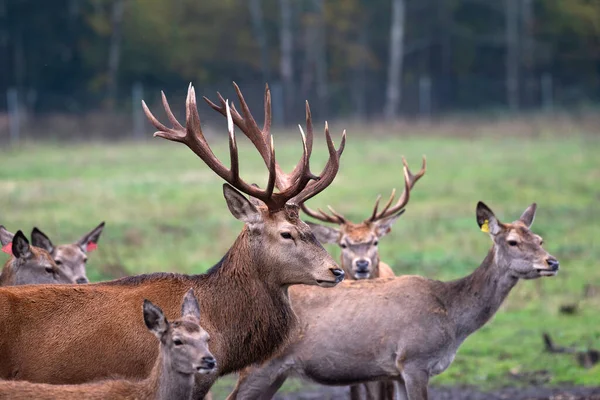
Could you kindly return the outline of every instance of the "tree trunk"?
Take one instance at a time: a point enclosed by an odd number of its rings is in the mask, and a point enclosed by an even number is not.
[[[404,46],[405,3],[404,0],[392,0],[392,20],[390,32],[390,48],[386,96],[386,103],[384,112],[386,119],[391,120],[395,119],[400,105],[401,97],[401,87]]]
[[[317,94],[319,109],[322,113],[322,115],[327,115],[328,95],[327,63],[326,46],[325,20],[323,0],[314,0],[317,14],[316,22],[315,53]]]
[[[293,106],[294,92],[293,59],[292,15],[290,0],[279,0],[280,4],[281,19],[280,30],[280,50],[281,54],[280,61],[280,73],[283,86],[284,98],[283,124],[291,117],[291,111]]]
[[[266,31],[265,29],[262,9],[261,0],[249,0],[248,3],[254,34],[259,47],[261,58],[261,69],[264,82],[269,82],[270,78],[270,65]]]
[[[519,31],[518,26],[519,12],[517,0],[505,0],[506,4],[506,78],[507,100],[508,106],[510,111],[515,112],[519,109],[519,43]]]
[[[534,100],[534,85],[535,80],[534,75],[534,59],[535,44],[534,37],[534,19],[533,0],[521,0],[522,12],[522,34],[523,38],[522,42],[523,48],[521,61],[522,65],[524,88],[524,99],[525,105],[529,107],[533,106]]]
[[[111,22],[112,32],[110,40],[110,44],[108,58],[107,87],[107,105],[109,109],[113,110],[115,106],[118,89],[118,72],[120,59],[120,55],[122,34],[121,29],[125,5],[125,0],[115,0],[112,7],[111,18]]]

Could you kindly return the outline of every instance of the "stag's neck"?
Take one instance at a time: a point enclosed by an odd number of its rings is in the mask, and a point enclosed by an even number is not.
[[[294,326],[296,320],[290,304],[287,288],[260,272],[269,270],[259,265],[256,255],[252,254],[249,238],[250,233],[245,228],[218,267],[208,275],[205,287],[212,294],[206,298],[214,331],[223,338],[223,347],[219,355],[227,358],[220,361],[219,376],[241,369],[249,364],[263,361],[273,355],[285,342]],[[202,303],[203,311],[206,304]]]
[[[194,375],[182,374],[176,371],[168,364],[167,359],[162,353],[163,350],[161,345],[161,350],[153,368],[148,378],[140,383],[146,388],[150,388],[152,394],[156,394],[152,398],[156,400],[187,400],[191,399],[194,383]]]
[[[449,316],[455,321],[457,338],[461,341],[487,323],[499,308],[517,282],[517,278],[510,275],[507,268],[503,268],[497,264],[494,246],[479,267],[473,273],[466,277],[458,280],[445,283],[445,301],[447,305]]]

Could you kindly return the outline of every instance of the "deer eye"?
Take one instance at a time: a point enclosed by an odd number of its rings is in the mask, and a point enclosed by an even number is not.
[[[45,271],[48,273],[54,273],[54,269],[51,267],[45,267]]]
[[[283,232],[279,235],[284,239],[292,239],[292,237],[291,233],[287,232]]]
[[[84,259],[83,262],[85,264],[87,264],[88,260],[89,259]]]
[[[182,341],[178,339],[174,339],[173,342],[175,346],[179,346],[183,345],[183,342]]]
[[[378,241],[376,239],[373,243],[374,246],[377,246],[378,245]]]
[[[518,242],[514,240],[509,240],[508,243],[510,246],[517,246],[518,244]]]
[[[62,261],[60,260],[54,260],[56,265],[58,265],[56,266],[62,265]]]
[[[347,247],[348,246],[344,243],[341,243],[340,246],[341,248],[346,249]]]

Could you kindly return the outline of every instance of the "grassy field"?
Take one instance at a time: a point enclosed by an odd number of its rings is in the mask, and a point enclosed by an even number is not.
[[[535,383],[553,385],[567,382],[577,385],[600,385],[600,366],[583,370],[572,356],[544,354],[541,334],[548,331],[560,345],[600,348],[600,221],[599,216],[600,182],[599,137],[565,132],[563,136],[456,138],[436,136],[402,138],[350,136],[339,175],[331,188],[309,202],[312,207],[331,205],[358,221],[368,216],[378,192],[386,196],[393,187],[402,188],[401,155],[405,155],[414,170],[418,170],[422,153],[428,157],[428,173],[416,186],[405,214],[380,245],[382,257],[398,274],[413,273],[444,280],[462,277],[477,268],[491,244],[489,238],[479,231],[474,218],[477,200],[485,201],[502,221],[513,221],[534,200],[539,206],[533,230],[544,237],[546,249],[562,262],[558,277],[519,283],[494,319],[465,342],[449,370],[433,380],[434,384],[471,384],[486,388]],[[97,281],[125,274],[159,271],[203,272],[222,257],[242,227],[229,213],[221,193],[221,181],[184,146],[156,139],[140,143],[63,145],[59,144],[29,145],[0,151],[0,222],[13,231],[22,228],[28,233],[35,224],[57,242],[72,241],[105,219],[107,225],[96,254],[90,256],[90,278]],[[243,141],[241,166],[244,178],[264,185],[267,176],[257,154]],[[276,136],[277,155],[283,166],[291,167],[301,153],[298,138]],[[326,156],[320,136],[314,154],[313,171],[322,166]],[[211,140],[218,156],[227,159],[224,137]],[[577,312],[571,315],[559,313],[560,305],[577,303]],[[584,297],[584,286],[591,285],[590,296]],[[298,382],[289,384],[288,389],[299,388]],[[329,248],[338,256],[338,248]]]

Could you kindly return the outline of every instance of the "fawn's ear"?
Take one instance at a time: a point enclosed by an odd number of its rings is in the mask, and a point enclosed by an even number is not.
[[[189,289],[186,293],[183,299],[182,310],[182,317],[191,317],[195,319],[199,322],[200,320],[200,309],[199,304],[194,294],[193,289]]]
[[[230,211],[235,218],[249,224],[255,224],[262,221],[262,216],[256,207],[241,193],[230,185],[226,183],[223,186],[223,193]]]
[[[75,243],[85,252],[90,252],[96,249],[98,241],[100,236],[103,231],[106,222],[101,222],[98,226],[91,231],[86,234]]]
[[[55,248],[50,239],[40,230],[36,227],[34,227],[31,234],[32,245],[41,248],[45,250],[49,253],[53,253]]]
[[[0,225],[0,242],[3,246],[7,245],[12,242],[14,235],[14,234],[10,232],[2,225]]]
[[[12,252],[13,256],[17,258],[26,259],[31,258],[32,254],[29,242],[21,230],[19,230],[15,235],[12,242]]]
[[[309,221],[305,221],[310,228],[312,232],[320,243],[322,244],[337,243],[340,237],[340,231],[336,228],[331,227],[315,223]]]
[[[537,203],[532,203],[523,213],[519,219],[522,222],[529,228],[533,223],[535,216],[537,207]]]
[[[144,321],[148,329],[156,336],[160,339],[164,333],[168,330],[168,322],[162,310],[151,302],[145,299],[143,305],[143,309]]]
[[[376,235],[380,238],[390,233],[392,226],[405,211],[405,209],[403,209],[398,212],[394,214],[375,223],[375,231]]]
[[[492,236],[496,235],[500,232],[502,228],[501,224],[495,216],[492,210],[486,205],[483,202],[479,201],[477,205],[476,212],[477,222],[480,228],[483,232],[488,233]]]

